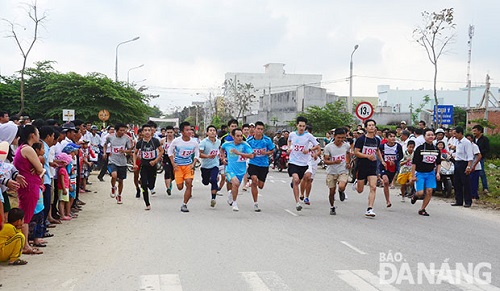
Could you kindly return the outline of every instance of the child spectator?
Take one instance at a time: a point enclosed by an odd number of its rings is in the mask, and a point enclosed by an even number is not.
[[[97,156],[96,156],[91,147],[89,147],[89,141],[87,140],[83,140],[81,151],[82,153],[82,167],[81,174],[82,190],[85,192],[89,192],[91,191],[86,188],[87,184],[87,180],[90,174],[91,170],[93,166],[93,162],[91,161],[96,161]]]
[[[58,183],[57,188],[58,186],[59,206],[59,212],[61,220],[71,220],[70,212],[69,195],[69,191],[74,189],[71,189],[70,180],[68,169],[72,167],[72,157],[65,153],[61,153],[55,157],[61,162],[61,163],[57,173],[58,179]]]
[[[406,191],[408,186],[413,188],[413,182],[411,182],[411,175],[413,155],[415,146],[415,142],[413,140],[409,140],[407,144],[407,148],[404,153],[403,157],[400,161],[400,173],[398,174],[397,181],[401,186],[401,194],[402,198],[401,202],[405,202],[405,197]]]
[[[8,261],[10,265],[24,265],[28,263],[27,261],[20,259],[25,242],[25,238],[21,230],[22,226],[24,222],[24,211],[18,208],[12,208],[9,212],[7,223],[4,226],[0,231],[0,261]]]
[[[67,205],[66,216],[70,216],[72,218],[77,218],[78,215],[72,211],[71,206],[72,207],[76,198],[77,192],[78,191],[77,186],[77,170],[75,160],[76,162],[76,157],[79,153],[79,147],[71,143],[64,147],[63,152],[71,155],[72,161],[67,167],[67,171],[69,175],[70,186],[69,189],[69,202]]]
[[[42,183],[40,186],[40,193],[39,198],[36,204],[33,217],[29,223],[29,233],[28,238],[30,241],[33,240],[33,246],[38,247],[47,247],[44,243],[43,238],[45,234],[45,228],[43,212],[44,209],[43,196],[44,187]],[[43,165],[43,157],[45,153],[44,147],[42,143],[33,143],[32,146],[40,160]]]

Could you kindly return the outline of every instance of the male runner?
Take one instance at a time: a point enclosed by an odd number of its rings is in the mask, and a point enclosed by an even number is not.
[[[168,156],[168,150],[171,144],[175,137],[174,130],[173,126],[166,126],[165,128],[166,136],[161,139],[161,145],[163,148],[163,156],[162,161],[163,159],[164,179],[166,188],[167,196],[171,196],[172,182],[174,178],[174,171],[169,157]]]
[[[217,179],[219,172],[219,165],[220,161],[219,156],[219,150],[221,142],[217,137],[217,130],[215,126],[209,125],[207,128],[207,137],[200,142],[199,146],[200,150],[202,183],[205,185],[211,184],[211,201],[210,206],[215,207],[216,203],[216,199],[218,188],[218,183]]]
[[[380,145],[380,149],[383,159],[386,164],[385,168],[380,167],[380,173],[383,181],[384,193],[386,201],[386,206],[391,207],[389,188],[395,177],[397,172],[397,162],[403,158],[403,153],[402,146],[396,142],[396,131],[388,131],[386,135],[387,141],[386,143]]]
[[[225,143],[227,141],[233,141],[234,139],[232,135],[231,137],[231,133],[234,129],[238,128],[238,121],[235,119],[230,119],[227,124],[228,128],[228,132],[223,135],[220,139],[221,141],[221,145]],[[225,181],[226,183],[226,174],[225,169],[227,164],[226,161],[228,159],[222,159],[220,164],[219,171],[221,178],[219,186],[219,190],[223,188]],[[231,187],[229,184],[226,186],[228,191],[231,191]]]
[[[242,130],[238,128],[232,131],[231,134],[235,140],[225,142],[221,147],[222,152],[221,156],[227,156],[226,178],[228,187],[231,187],[231,191],[228,191],[228,204],[233,207],[233,211],[239,211],[239,209],[236,202],[238,194],[238,190],[241,183],[246,172],[246,159],[256,157],[252,149],[248,143],[243,140]]]
[[[380,140],[375,137],[376,129],[376,123],[374,119],[369,119],[364,122],[366,134],[358,138],[355,143],[354,149],[354,153],[358,159],[357,172],[357,192],[362,194],[366,180],[368,180],[370,191],[368,198],[368,207],[365,213],[365,217],[375,217],[375,212],[373,211],[373,207],[376,196],[377,172],[377,157],[378,157],[385,169],[386,164],[381,155],[380,148]]]
[[[324,149],[324,162],[327,166],[327,171],[326,184],[329,189],[330,215],[336,215],[336,209],[334,205],[336,188],[337,183],[339,186],[339,195],[340,201],[345,201],[345,190],[348,180],[348,173],[350,166],[350,162],[351,156],[349,143],[345,143],[346,135],[346,131],[342,128],[337,128],[334,132],[334,141],[328,144]]]
[[[310,156],[310,152],[319,150],[320,148],[318,141],[314,137],[313,135],[305,131],[307,120],[305,117],[299,116],[296,120],[297,131],[290,133],[288,140],[288,152],[290,156],[288,169],[288,173],[292,180],[291,187],[292,185],[296,206],[296,210],[301,212],[302,208],[299,198],[299,186],[304,174],[307,170]],[[312,144],[313,148],[308,148]]]
[[[189,212],[187,205],[192,195],[192,184],[194,176],[194,164],[199,158],[199,145],[195,140],[191,138],[191,127],[189,122],[182,122],[180,125],[181,136],[173,140],[168,150],[168,155],[172,165],[178,190],[182,190],[185,183],[186,188],[183,203],[181,207],[181,212]]]
[[[263,189],[266,178],[269,171],[269,157],[274,151],[275,146],[272,140],[268,137],[264,135],[264,123],[260,121],[255,122],[254,134],[246,142],[252,147],[255,157],[250,159],[247,172],[250,176],[252,181],[251,190],[254,202],[254,211],[259,212],[261,211],[258,204],[258,188]]]
[[[134,170],[137,166],[136,162],[138,154],[141,156],[140,167],[140,178],[143,196],[146,207],[145,210],[151,210],[151,205],[150,207],[148,188],[152,193],[155,185],[157,172],[156,164],[160,161],[163,154],[163,149],[160,145],[160,141],[156,138],[152,136],[152,128],[150,124],[143,124],[142,129],[143,139],[139,140],[136,145],[133,156]]]
[[[103,147],[104,154],[103,155],[103,159],[108,159],[108,167],[110,168],[111,174],[111,197],[116,199],[118,204],[122,204],[122,198],[121,196],[123,188],[123,180],[126,179],[127,169],[127,165],[126,154],[132,154],[132,144],[130,138],[125,133],[127,129],[126,125],[122,123],[115,124],[116,133],[107,137]],[[115,186],[118,179],[118,196],[116,193],[117,188]],[[110,150],[109,155],[109,159],[108,156],[108,145]]]

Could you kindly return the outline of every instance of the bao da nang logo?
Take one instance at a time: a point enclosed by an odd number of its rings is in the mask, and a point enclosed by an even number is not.
[[[489,285],[492,281],[492,268],[491,263],[486,262],[474,263],[466,262],[468,263],[450,263],[448,258],[441,262],[433,262],[427,263],[419,262],[415,264],[411,264],[404,259],[402,253],[390,251],[386,253],[379,253],[379,270],[378,272],[380,284],[438,284],[447,283],[453,285],[462,285],[466,284],[477,285]]]

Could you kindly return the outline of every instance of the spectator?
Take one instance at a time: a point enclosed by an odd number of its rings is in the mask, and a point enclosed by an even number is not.
[[[480,163],[481,169],[480,176],[482,184],[483,192],[484,194],[488,194],[488,185],[487,178],[485,174],[485,170],[484,163],[486,157],[489,153],[490,149],[489,140],[486,136],[483,135],[484,129],[481,125],[475,125],[472,129],[472,133],[474,136],[474,141],[477,145],[478,146],[481,153],[481,158]]]
[[[480,150],[477,144],[474,143],[474,138],[472,134],[467,134],[466,137],[472,144],[473,151],[474,157],[471,168],[470,179],[470,186],[471,198],[480,200],[479,199],[478,186],[479,188],[479,178],[482,167],[481,169],[480,159],[482,158]]]
[[[457,140],[455,152],[454,156],[455,160],[455,175],[454,179],[455,185],[455,203],[452,204],[452,206],[458,206],[471,207],[472,201],[470,190],[470,176],[472,163],[474,156],[471,142],[464,137],[464,131],[462,127],[455,127],[455,136]]]

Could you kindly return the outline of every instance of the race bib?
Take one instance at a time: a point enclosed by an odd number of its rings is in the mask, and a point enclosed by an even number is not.
[[[260,148],[262,149],[255,149],[253,150],[256,156],[265,156],[266,149],[264,148]]]
[[[192,150],[181,150],[179,153],[180,156],[183,157],[188,157],[192,155],[194,151]]]
[[[344,153],[343,155],[333,156],[331,158],[332,161],[339,161],[343,162],[346,161],[346,156]]]
[[[156,151],[143,151],[142,154],[142,158],[146,160],[148,160],[155,159],[156,157]]]
[[[412,161],[409,161],[405,163],[405,166],[411,167],[412,165]]]
[[[387,162],[394,161],[396,160],[396,156],[392,155],[385,155],[384,160]]]
[[[424,163],[433,164],[436,162],[437,157],[434,155],[423,155],[423,161]]]
[[[166,151],[168,151],[170,144],[166,143],[165,142],[164,149]]]
[[[209,154],[210,155],[218,155],[219,153],[219,151],[217,150],[211,150]]]
[[[247,159],[244,157],[240,155],[238,155],[237,163],[238,162],[246,162]]]
[[[301,145],[293,145],[293,150],[296,151],[302,152],[304,150],[305,146]]]
[[[122,150],[125,148],[122,146],[118,147],[112,147],[112,153],[118,154],[120,151],[121,150]]]
[[[375,147],[363,146],[363,147],[362,153],[364,154],[371,155],[375,155],[377,151],[377,147]]]

